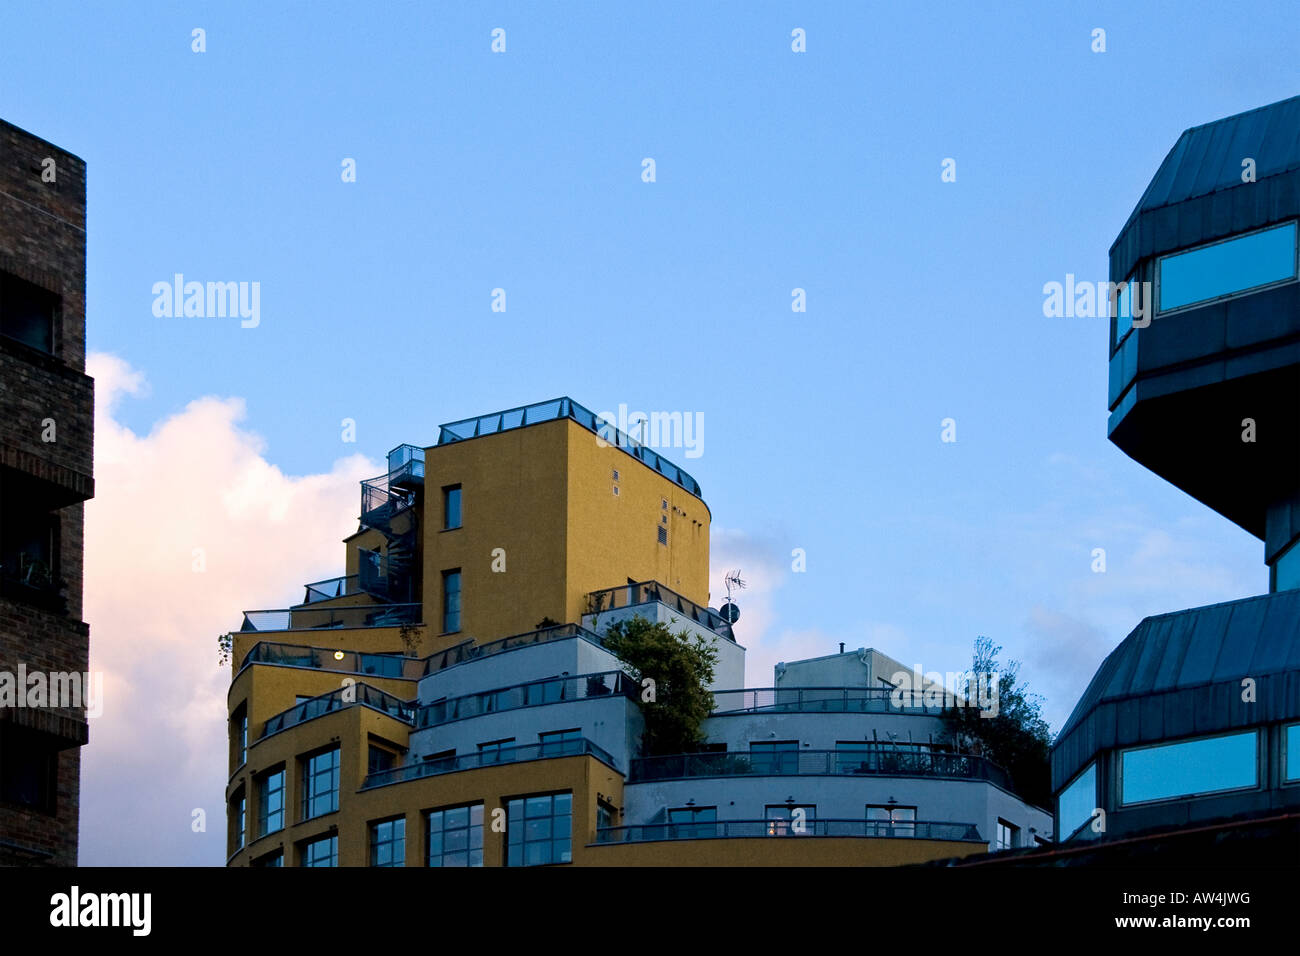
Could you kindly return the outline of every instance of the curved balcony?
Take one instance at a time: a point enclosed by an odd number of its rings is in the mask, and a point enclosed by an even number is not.
[[[632,584],[628,584],[591,592],[588,596],[588,614],[597,616],[604,613],[657,603],[661,604],[682,618],[690,620],[735,644],[735,639],[731,624],[716,611],[699,605],[654,580]]]
[[[259,741],[274,734],[333,712],[364,705],[410,725],[414,718],[414,709],[412,705],[367,684],[358,683],[305,701],[268,719]]]
[[[572,677],[541,680],[435,702],[419,708],[417,726],[421,729],[464,719],[528,707],[616,696],[636,700],[640,691],[640,684],[619,670]]]
[[[253,646],[245,655],[239,669],[255,663],[304,668],[395,679],[416,680],[422,675],[425,665],[423,660],[403,656],[399,654],[370,654],[282,643],[262,641]]]
[[[430,675],[452,666],[522,647],[577,637],[585,639],[598,646],[604,646],[600,636],[578,624],[561,624],[516,635],[480,645],[471,640],[431,655],[425,659],[424,675]]]
[[[890,688],[838,687],[795,687],[791,688],[758,688],[714,691],[715,709],[710,716],[774,713],[847,713],[939,716],[944,710],[943,705],[894,704],[895,691]]]
[[[567,740],[515,747],[425,761],[367,775],[360,790],[364,790],[417,780],[426,777],[498,765],[591,754],[616,771],[621,772],[613,756],[593,742],[585,738]]]
[[[596,833],[595,844],[611,844],[703,839],[836,837],[933,840],[984,843],[975,824],[925,821],[892,822],[855,819],[827,819],[807,820],[802,831],[793,831],[789,820],[765,820],[749,819],[711,822],[637,825],[599,829]]]
[[[259,632],[308,630],[312,629],[389,627],[420,622],[423,606],[418,603],[389,604],[379,603],[347,606],[313,607],[309,605],[280,609],[246,610],[240,632]]]

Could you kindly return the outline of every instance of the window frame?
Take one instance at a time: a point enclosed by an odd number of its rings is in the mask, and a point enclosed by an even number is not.
[[[462,598],[464,586],[462,568],[458,567],[442,571],[441,608],[442,635],[460,633],[463,628],[463,605]],[[453,576],[456,581],[457,587],[454,593],[456,598],[456,604],[454,628],[448,628],[451,622],[449,607],[451,593],[448,588],[448,582]]]
[[[426,867],[435,867],[433,847],[433,818],[435,814],[440,815],[440,848],[437,855],[438,859],[437,868],[462,868],[460,863],[446,863],[447,855],[464,854],[465,858],[464,868],[480,868],[484,866],[484,822],[486,815],[484,801],[429,808],[422,813],[425,835],[424,860]],[[449,833],[458,833],[462,831],[466,832],[466,845],[464,849],[447,850],[445,837]],[[462,809],[468,810],[466,826],[446,827],[446,814]],[[478,818],[475,823],[475,810]]]
[[[258,839],[283,830],[287,824],[286,816],[287,804],[287,768],[283,763],[276,768],[261,772],[254,779],[257,792],[258,806]],[[280,807],[273,812],[269,810],[269,798],[272,793],[280,793]],[[273,791],[266,785],[275,777],[279,778],[280,786]],[[279,825],[273,828],[268,827],[271,816],[278,816]]]
[[[405,814],[400,814],[388,818],[371,821],[368,826],[368,852],[369,866],[379,868],[404,868],[406,851]],[[390,860],[387,864],[377,862],[379,847],[389,847]],[[381,839],[379,830],[384,827],[392,827],[386,839]],[[396,832],[400,824],[400,835]]]
[[[1152,317],[1171,315],[1216,304],[1300,281],[1300,219],[1292,218],[1208,242],[1169,252],[1156,257],[1153,286],[1154,298]],[[1293,239],[1292,256],[1292,274],[1288,277],[1237,291],[1167,309],[1161,309],[1163,276],[1163,265],[1166,260],[1273,231],[1284,229],[1289,226],[1292,230]]]
[[[1244,730],[1234,730],[1210,734],[1190,736],[1118,749],[1115,756],[1116,795],[1119,808],[1127,809],[1132,807],[1151,806],[1179,801],[1222,796],[1234,793],[1242,793],[1260,790],[1264,782],[1264,762],[1261,758],[1262,737],[1259,726]],[[1125,800],[1125,777],[1124,758],[1126,754],[1148,750],[1167,749],[1183,745],[1225,738],[1247,736],[1254,737],[1254,780],[1253,784],[1184,793],[1136,801]]]
[[[521,868],[572,864],[573,860],[573,837],[574,801],[572,789],[529,794],[507,798],[503,803],[506,813],[506,830],[503,843],[505,852],[504,863],[506,867]],[[568,859],[548,859],[543,862],[527,863],[529,845],[543,845],[548,847],[547,854],[549,858],[555,851],[555,845],[562,839],[567,843],[567,849],[560,852]],[[549,835],[542,839],[528,839],[528,821],[544,819],[550,820]],[[531,800],[548,799],[550,811],[546,816],[528,816],[528,805]],[[567,835],[563,838],[555,838],[555,820],[567,817]],[[568,801],[567,813],[560,815],[555,812],[555,801],[564,796]],[[511,807],[518,804],[520,813],[517,823],[512,825]],[[511,863],[512,850],[518,846],[519,862]],[[518,832],[522,836],[517,842],[511,838]]]
[[[302,772],[300,776],[302,787],[302,798],[300,802],[300,822],[317,819],[339,810],[341,783],[341,745],[333,745],[301,756]],[[317,779],[326,774],[330,774],[332,787],[326,792],[316,792],[314,788]],[[312,770],[317,760],[325,757],[332,757],[332,766],[325,770]],[[330,797],[330,809],[312,813],[317,801],[326,797]]]
[[[463,485],[458,483],[442,486],[442,509],[443,525],[441,530],[446,531],[457,530],[463,528]],[[455,500],[456,524],[450,524],[450,507],[451,497],[454,492]]]

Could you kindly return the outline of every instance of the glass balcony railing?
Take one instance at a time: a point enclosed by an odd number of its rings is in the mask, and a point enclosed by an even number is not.
[[[698,777],[737,776],[844,776],[863,775],[937,777],[956,779],[986,780],[1010,791],[1010,778],[1002,768],[979,756],[935,750],[923,745],[865,744],[860,749],[739,752],[713,752],[671,755],[636,759],[631,762],[629,783]]]
[[[414,709],[412,705],[367,684],[359,683],[305,701],[267,720],[262,738],[332,712],[359,706],[364,706],[380,711],[408,724],[414,720]]]
[[[361,628],[397,626],[419,622],[422,615],[422,605],[418,603],[402,604],[372,604],[316,608],[309,605],[290,608],[245,611],[241,632],[286,631],[337,628]]]
[[[597,614],[659,602],[681,617],[695,622],[734,643],[735,639],[731,625],[716,611],[699,605],[680,595],[656,581],[649,581],[599,590],[588,594],[588,614]]]
[[[306,668],[397,679],[416,680],[422,675],[425,664],[423,660],[395,654],[373,654],[270,642],[257,643],[245,656],[240,668],[257,663]]]
[[[593,755],[618,772],[619,768],[612,755],[585,737],[555,742],[506,748],[478,753],[422,761],[405,766],[367,775],[361,789],[369,789],[416,780],[431,776],[491,766],[570,756]]]
[[[975,824],[923,821],[892,822],[856,819],[811,819],[804,822],[801,830],[795,830],[789,820],[749,820],[656,824],[603,828],[596,831],[596,845],[696,839],[833,837],[935,840],[984,843]]]
[[[420,707],[417,723],[420,729],[464,719],[527,707],[605,697],[620,696],[635,700],[639,695],[641,685],[620,670],[573,677],[542,680],[444,700]]]
[[[713,714],[718,716],[751,713],[865,713],[880,714],[889,713],[938,716],[944,709],[942,705],[904,704],[894,705],[892,688],[832,687],[799,687],[795,688],[760,688],[714,691],[715,708]]]
[[[303,604],[309,604],[362,592],[358,575],[341,576],[311,583],[305,585],[306,592]]]
[[[562,624],[527,632],[484,644],[478,644],[471,640],[436,653],[425,659],[425,675],[436,673],[448,667],[526,646],[571,638],[580,637],[600,646],[603,642],[597,634],[579,625]]]

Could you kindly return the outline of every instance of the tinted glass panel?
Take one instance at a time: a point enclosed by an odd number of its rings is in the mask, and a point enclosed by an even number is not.
[[[1090,819],[1097,806],[1096,766],[1094,762],[1058,796],[1057,807],[1058,839],[1066,838]]]
[[[1285,779],[1289,781],[1300,780],[1300,723],[1286,728],[1284,741],[1285,757]]]
[[[1289,547],[1274,563],[1275,579],[1274,591],[1281,591],[1300,588],[1300,541]]]
[[[1292,222],[1282,226],[1160,259],[1160,310],[1167,310],[1217,298],[1294,277],[1296,273],[1296,224]]]
[[[1121,754],[1122,802],[1126,804],[1250,787],[1257,783],[1257,759],[1256,732],[1194,740],[1126,751]]]

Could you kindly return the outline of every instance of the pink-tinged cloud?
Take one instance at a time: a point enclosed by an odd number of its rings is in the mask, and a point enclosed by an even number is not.
[[[91,628],[91,669],[104,672],[104,714],[90,723],[90,743],[82,752],[80,863],[84,865],[221,865],[226,857],[224,788],[227,781],[226,696],[231,670],[218,667],[217,635],[239,628],[243,608],[282,607],[302,600],[302,584],[342,573],[342,538],[356,529],[359,481],[382,468],[358,453],[338,456],[326,474],[288,476],[265,458],[262,439],[242,424],[247,411],[241,398],[202,397],[154,425],[149,434],[136,434],[113,418],[120,404],[147,393],[143,375],[115,355],[93,354],[86,369],[96,382],[95,453],[96,498],[86,504],[85,617]],[[206,832],[194,832],[194,810],[204,810]],[[322,463],[337,452],[323,449]]]

